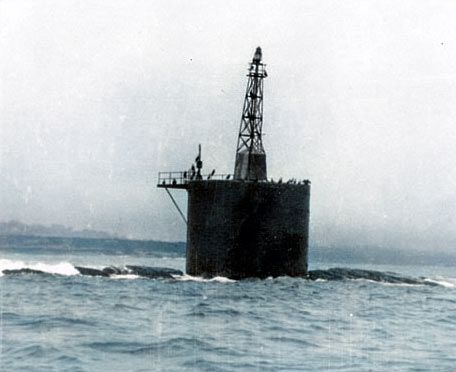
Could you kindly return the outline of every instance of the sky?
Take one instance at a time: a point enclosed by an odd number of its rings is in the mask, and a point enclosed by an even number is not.
[[[232,174],[248,66],[257,46],[261,46],[269,77],[264,82],[264,139],[269,177],[307,179],[312,181],[310,243],[314,246],[354,245],[358,246],[439,249],[456,248],[456,26],[456,2],[439,0],[329,1],[315,0],[253,1],[174,0],[142,1],[0,0],[0,221],[18,220],[30,224],[62,224],[76,229],[93,228],[131,238],[184,241],[187,228],[164,190],[156,188],[158,171],[188,170],[201,143],[205,170]],[[172,191],[181,208],[186,211],[186,191]]]

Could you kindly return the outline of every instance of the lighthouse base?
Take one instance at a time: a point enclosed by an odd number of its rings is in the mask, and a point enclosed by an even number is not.
[[[283,276],[303,276],[307,275],[310,184],[282,184],[267,182],[253,182],[210,180],[188,182],[188,216],[186,270],[189,275],[207,277],[222,276],[235,279],[254,277],[261,278]]]

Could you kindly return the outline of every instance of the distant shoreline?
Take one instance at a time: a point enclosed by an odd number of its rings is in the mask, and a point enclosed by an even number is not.
[[[5,250],[38,250],[36,251],[44,250],[50,252],[57,252],[63,248],[66,250],[88,251],[103,250],[108,254],[116,255],[130,253],[134,251],[140,256],[145,256],[152,252],[163,252],[179,256],[185,256],[186,242],[168,242],[149,240],[136,240],[110,237],[106,238],[74,237],[69,237],[26,235],[0,234],[0,251]]]
[[[373,264],[398,265],[430,265],[450,267],[456,267],[456,252],[438,251],[434,250],[402,249],[378,247],[352,247],[348,246],[332,247],[316,247],[311,245],[309,249],[309,262],[311,266],[316,263],[328,262],[342,264],[369,265]],[[0,230],[0,249],[12,249],[19,246],[29,249],[39,249],[45,246],[49,249],[65,246],[76,249],[92,249],[94,241],[99,242],[96,246],[104,248],[116,255],[124,250],[138,250],[139,255],[152,251],[164,251],[184,257],[186,250],[186,242],[177,241],[173,242],[167,242],[156,240],[149,240],[129,239],[109,236],[104,237],[45,236],[18,234],[6,234]]]
[[[58,224],[53,224],[50,226],[35,224],[30,225],[16,220],[12,220],[7,222],[0,222],[0,235],[32,236],[45,237],[62,237],[69,238],[110,239],[126,239],[126,238],[106,232],[89,229],[75,230],[73,228]]]

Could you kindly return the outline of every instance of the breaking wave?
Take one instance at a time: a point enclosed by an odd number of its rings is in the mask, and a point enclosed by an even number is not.
[[[123,267],[109,266],[99,268],[80,266],[75,266],[68,262],[63,262],[55,264],[49,264],[37,263],[28,265],[23,262],[19,261],[0,260],[0,276],[6,275],[11,276],[16,275],[63,275],[67,276],[76,275],[95,277],[120,278],[129,278],[172,279],[182,281],[216,282],[225,283],[235,282],[235,280],[223,277],[205,278],[190,276],[177,269],[164,267],[156,267],[137,265],[127,265]],[[402,275],[397,273],[358,269],[344,268],[331,268],[324,270],[315,270],[309,271],[308,275],[302,279],[313,281],[331,281],[364,280],[374,282],[393,284],[421,285],[434,286],[442,286],[452,288],[456,287],[456,279],[452,280],[447,278],[424,278],[426,277],[415,278]]]
[[[343,268],[332,268],[325,270],[317,270],[309,271],[308,275],[308,279],[313,280],[339,281],[344,280],[365,280],[384,283],[397,284],[422,285],[439,285],[441,282],[425,278],[415,278],[404,276],[400,274],[389,272],[384,272],[369,270]]]
[[[175,269],[163,267],[155,267],[132,265],[127,265],[123,267],[108,266],[100,269],[96,268],[80,266],[75,266],[70,263],[66,262],[55,264],[45,264],[39,263],[28,265],[22,262],[17,262],[6,260],[0,260],[0,271],[1,275],[14,275],[33,274],[38,275],[42,274],[63,275],[75,275],[107,277],[111,277],[116,278],[121,277],[172,278],[183,275],[182,271]]]
[[[74,266],[70,263],[66,262],[62,262],[54,264],[44,263],[39,263],[27,264],[21,261],[13,261],[5,259],[0,259],[0,276],[6,274],[21,274],[19,273],[28,274],[50,274],[65,275],[69,276],[71,275],[75,275],[79,273]]]

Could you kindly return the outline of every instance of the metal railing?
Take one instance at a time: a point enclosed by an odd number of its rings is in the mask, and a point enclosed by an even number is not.
[[[202,180],[228,180],[232,178],[232,175],[228,174],[216,174],[213,172],[209,174],[203,175],[199,175],[191,170],[189,171],[158,172],[158,187],[164,187],[185,188],[187,184],[191,181]]]
[[[173,188],[186,188],[188,183],[191,181],[204,180],[232,180],[233,176],[230,174],[216,174],[213,172],[209,174],[199,175],[195,172],[191,170],[187,171],[160,172],[158,172],[158,187]],[[274,184],[288,184],[309,185],[311,181],[307,180],[301,180],[291,179],[283,182],[281,178],[277,181],[272,179],[261,181]]]

